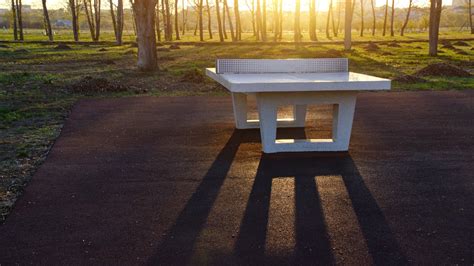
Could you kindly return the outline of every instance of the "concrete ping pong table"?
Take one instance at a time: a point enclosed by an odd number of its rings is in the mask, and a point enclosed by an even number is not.
[[[348,58],[335,58],[333,59],[217,59],[216,68],[206,68],[206,74],[229,90],[232,95],[233,106],[236,128],[241,129],[260,128],[263,152],[268,153],[285,152],[334,151],[348,151],[356,102],[357,92],[364,90],[390,90],[391,84],[390,80],[348,71]],[[307,108],[311,104],[333,104],[333,116],[332,139],[276,139],[276,132],[278,127],[305,127]],[[247,96],[256,96],[259,120],[248,120]],[[278,106],[293,106],[293,119],[278,119]]]

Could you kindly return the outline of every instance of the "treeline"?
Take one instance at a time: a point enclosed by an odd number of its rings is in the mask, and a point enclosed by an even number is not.
[[[295,0],[295,10],[290,12],[283,10],[283,0],[276,0],[155,0],[156,23],[156,36],[158,41],[168,41],[179,40],[184,34],[193,34],[201,40],[212,39],[238,41],[242,39],[242,32],[251,32],[257,41],[281,41],[284,31],[294,31],[294,41],[305,40],[302,33],[307,33],[310,41],[317,41],[320,34],[330,39],[339,35],[344,29],[345,6],[343,2],[330,0],[324,11],[318,10],[315,0],[310,0],[304,12],[300,2]],[[62,25],[72,28],[76,42],[80,39],[80,31],[87,31],[94,42],[100,40],[101,29],[109,30],[113,29],[118,43],[121,43],[124,28],[137,32],[133,9],[124,9],[123,0],[110,1],[103,3],[99,0],[67,0],[69,9],[48,10],[46,0],[42,0],[43,10],[31,10],[27,13],[23,12],[21,0],[12,0],[11,12],[5,14],[4,27],[13,28],[13,39],[24,40],[23,28],[43,28],[46,35],[53,41],[56,21],[70,21],[72,25]],[[351,3],[351,28],[359,32],[362,37],[364,34],[401,35],[408,31],[425,31],[429,29],[430,8],[421,8],[413,5],[413,0],[410,0],[408,8],[396,8],[394,0],[388,1],[384,7],[375,7],[375,0],[356,0]],[[466,4],[466,11],[449,9],[443,11],[440,27],[470,27],[473,33],[472,20],[467,19],[472,13]],[[236,7],[229,6],[229,1]],[[107,3],[109,9],[104,9]]]

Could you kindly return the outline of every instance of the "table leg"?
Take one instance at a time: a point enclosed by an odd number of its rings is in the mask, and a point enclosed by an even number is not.
[[[247,125],[247,95],[243,93],[232,93],[233,108],[234,114],[235,124],[237,129],[243,129],[248,128]]]
[[[294,127],[305,127],[306,117],[307,109],[307,105],[295,105],[293,106],[294,122]]]
[[[268,153],[272,153],[277,151],[274,150],[275,146],[277,126],[277,111],[278,113],[277,105],[272,101],[266,98],[267,97],[257,96],[257,100],[258,110],[260,121],[260,129],[262,146],[263,152]]]

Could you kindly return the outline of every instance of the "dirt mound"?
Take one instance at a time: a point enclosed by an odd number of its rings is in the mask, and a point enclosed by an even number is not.
[[[196,69],[193,69],[186,71],[183,75],[181,79],[182,82],[203,83],[204,83],[205,79],[205,77],[203,73],[200,70]]]
[[[457,66],[445,63],[437,63],[428,66],[416,72],[415,75],[419,77],[430,76],[436,76],[457,77],[471,77],[470,73],[463,69]]]
[[[325,56],[329,58],[337,57],[341,57],[343,56],[343,52],[338,50],[332,49],[327,50],[324,54],[324,56]]]
[[[72,49],[69,45],[61,43],[59,44],[52,49],[59,50],[72,50]]]
[[[424,49],[420,46],[416,46],[416,47],[413,48],[415,49]]]
[[[447,40],[440,40],[440,43],[443,45],[451,45],[451,42]]]
[[[463,46],[470,47],[470,45],[466,42],[462,41],[458,41],[453,44],[456,46]]]
[[[97,51],[101,52],[104,52],[109,51],[105,48],[102,48]]]
[[[71,91],[81,93],[93,93],[116,92],[120,92],[127,91],[129,88],[120,84],[110,81],[105,78],[95,78],[90,76],[86,76],[77,82],[71,85],[69,88]]]
[[[169,49],[175,50],[180,49],[182,48],[180,46],[176,44],[173,44],[169,46]]]
[[[16,53],[28,53],[30,52],[26,49],[17,49],[13,51]]]
[[[363,48],[367,51],[377,51],[381,48],[376,44],[371,42],[369,42],[367,46]]]
[[[109,59],[104,59],[106,60],[102,60],[101,63],[107,65],[115,65],[115,62],[113,60]]]
[[[451,44],[446,44],[442,46],[442,48],[447,49],[455,50],[458,49]]]
[[[392,43],[388,43],[387,46],[388,47],[401,47],[401,45],[396,42],[390,42]]]
[[[404,75],[394,78],[393,81],[394,81],[402,83],[419,83],[426,82],[426,80],[419,77],[417,77],[413,75]]]
[[[4,44],[0,44],[0,48],[11,48],[9,46]]]
[[[457,50],[456,53],[460,55],[468,55],[470,54],[465,51],[461,50]]]

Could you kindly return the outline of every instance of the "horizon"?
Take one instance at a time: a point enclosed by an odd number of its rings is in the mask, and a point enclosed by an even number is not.
[[[67,2],[64,0],[54,0],[47,3],[49,10],[55,10],[63,8],[67,8]],[[34,9],[42,9],[41,2],[34,0],[23,0],[23,5],[30,5]],[[328,11],[329,0],[321,0],[316,2],[317,4],[317,9],[321,11]],[[284,0],[284,11],[292,11],[294,8],[294,1],[290,0]],[[404,8],[408,7],[409,0],[395,0],[395,6],[398,8]],[[426,7],[429,6],[429,1],[420,1],[414,0],[413,3],[414,6]],[[0,8],[10,9],[11,3],[7,0],[3,0],[5,1],[0,2]],[[301,5],[301,11],[308,11],[308,6],[309,0],[302,0]],[[249,10],[247,6],[246,1],[241,1],[240,8],[242,10],[248,11]],[[385,5],[386,0],[376,0],[376,7],[381,7]],[[453,0],[447,0],[442,6],[448,6],[452,5]],[[130,8],[130,5],[128,1],[124,1],[124,8]],[[105,9],[109,7],[107,2],[103,2],[101,7]],[[229,7],[233,7],[233,3],[229,3]],[[188,6],[192,6],[190,3],[184,3]],[[271,5],[268,5],[269,9],[267,10],[271,10]],[[365,0],[365,1],[370,3],[370,0]],[[180,5],[181,7],[181,0]]]

